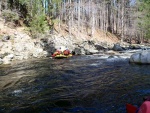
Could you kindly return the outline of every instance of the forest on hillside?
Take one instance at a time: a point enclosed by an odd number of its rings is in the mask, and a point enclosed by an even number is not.
[[[78,29],[78,33],[86,32],[91,38],[96,30],[101,30],[105,32],[105,33],[109,32],[114,34],[119,37],[121,41],[125,41],[130,43],[134,40],[137,43],[142,43],[150,38],[150,6],[150,0],[0,0],[0,12],[1,16],[5,19],[5,22],[13,22],[17,25],[26,26],[30,29],[31,34],[36,37],[36,33],[43,33],[48,30],[52,32],[56,23],[60,30],[62,25],[66,25],[70,35],[74,29]]]

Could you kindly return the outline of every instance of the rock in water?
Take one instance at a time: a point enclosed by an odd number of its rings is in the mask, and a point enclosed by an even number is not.
[[[131,54],[130,61],[132,63],[145,64],[150,64],[150,51],[141,51],[143,52],[136,53],[132,55]]]

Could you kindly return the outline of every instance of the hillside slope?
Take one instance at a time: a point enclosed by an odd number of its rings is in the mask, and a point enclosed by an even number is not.
[[[64,37],[70,36],[71,35],[72,36],[76,38],[76,39],[80,41],[81,40],[93,40],[97,42],[100,42],[109,44],[113,44],[119,42],[118,38],[114,35],[108,32],[107,33],[97,29],[97,31],[96,29],[92,37],[84,31],[82,33],[81,31],[79,32],[77,28],[72,29],[71,34],[69,35],[69,33],[68,29],[66,25],[61,25],[61,28],[58,27],[58,25],[55,25],[55,30],[57,31],[57,35],[60,35]],[[0,19],[0,33],[1,37],[3,35],[12,35],[16,33],[14,32],[26,32],[24,27],[12,27],[13,25],[14,24],[10,25],[8,25],[12,23],[7,23],[5,24],[3,19],[1,17]]]
[[[118,38],[113,34],[112,34],[108,32],[107,33],[99,29],[95,30],[93,35],[92,38],[89,34],[91,33],[88,33],[84,30],[87,28],[83,28],[83,31],[80,30],[80,31],[75,27],[74,26],[71,30],[71,34],[70,35],[74,37],[78,40],[92,40],[99,43],[101,42],[102,43],[108,43],[106,44],[111,45],[119,42]],[[63,36],[65,37],[69,35],[69,31],[67,26],[63,24],[63,26],[62,24],[60,28],[59,29],[58,25],[53,26],[56,28],[54,29],[58,31],[56,32]]]

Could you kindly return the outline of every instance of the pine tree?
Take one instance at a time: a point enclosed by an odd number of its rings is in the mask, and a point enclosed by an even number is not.
[[[150,0],[143,0],[140,5],[139,10],[141,13],[140,17],[139,15],[139,21],[140,19],[139,24],[140,29],[141,27],[141,32],[144,33],[144,37],[146,38],[150,38],[150,12],[149,14],[150,10]]]

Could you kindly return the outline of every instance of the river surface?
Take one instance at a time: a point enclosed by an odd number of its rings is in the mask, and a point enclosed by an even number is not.
[[[125,107],[126,103],[130,103],[139,106],[142,102],[144,96],[150,95],[150,65],[143,65],[129,64],[128,59],[122,58],[103,58],[98,55],[93,56],[73,56],[72,58],[64,59],[40,59],[24,61],[14,63],[11,65],[4,65],[0,67],[0,113],[126,113],[126,109]]]

